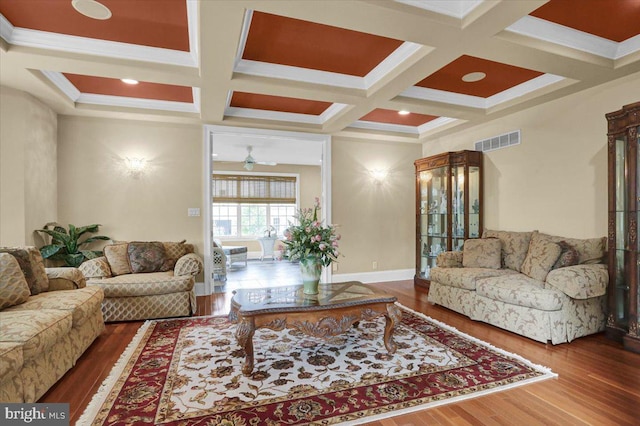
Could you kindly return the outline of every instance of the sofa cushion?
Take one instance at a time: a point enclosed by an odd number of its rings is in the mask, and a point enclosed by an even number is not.
[[[501,231],[485,230],[483,234],[483,238],[499,238],[502,244],[502,267],[510,269],[520,272],[522,264],[523,263],[528,251],[532,232],[523,232]]]
[[[15,257],[18,262],[28,284],[32,296],[48,290],[49,284],[45,271],[44,261],[39,250],[35,247],[20,247],[10,248],[6,247],[4,248],[0,248],[0,252],[9,253]]]
[[[111,277],[112,273],[111,269],[106,257],[102,256],[97,258],[91,259],[82,263],[78,268],[86,279],[93,278]]]
[[[606,294],[609,278],[607,266],[602,264],[575,265],[550,271],[546,279],[545,287],[555,289],[561,291],[570,297],[576,299],[586,299],[601,296]]]
[[[164,242],[162,243],[165,249],[165,261],[161,267],[160,271],[168,271],[174,269],[176,261],[187,253],[187,249],[185,245],[185,239],[180,242]]]
[[[49,292],[30,297],[26,303],[10,308],[4,311],[10,312],[49,309],[53,309],[71,312],[72,318],[72,327],[77,328],[94,315],[95,311],[100,309],[100,306],[103,299],[103,291],[98,287],[87,287],[79,289]]]
[[[540,237],[546,238],[556,243],[564,241],[574,247],[578,251],[579,257],[579,264],[593,264],[602,263],[604,259],[606,247],[606,237],[582,239],[568,238],[540,233]]]
[[[91,279],[87,281],[88,286],[97,286],[103,289],[105,298],[165,294],[191,291],[194,285],[194,279],[192,275],[180,276],[175,276],[170,272],[161,272],[123,275],[115,277],[95,280]]]
[[[0,383],[6,379],[15,375],[22,369],[24,362],[22,344],[11,342],[0,342]]]
[[[522,274],[515,274],[507,276],[482,278],[478,280],[476,291],[478,295],[509,304],[537,309],[547,311],[556,311],[561,309],[566,298],[563,293],[552,289],[545,289],[543,283],[539,281]]]
[[[436,267],[431,270],[431,280],[439,283],[443,285],[460,288],[468,290],[475,290],[477,280],[481,278],[488,277],[508,275],[517,274],[517,272],[507,269],[468,268],[444,268]]]
[[[464,242],[462,263],[464,268],[478,268],[501,269],[501,242],[499,239],[489,238],[484,239],[469,239]]]
[[[569,266],[577,265],[579,262],[579,254],[577,250],[564,240],[557,243],[561,249],[561,253],[554,265],[553,264],[552,270]]]
[[[162,269],[166,259],[166,252],[163,243],[159,242],[130,242],[128,246],[129,265],[130,264],[132,273],[142,273],[157,272]]]
[[[26,302],[30,295],[30,290],[26,280],[17,260],[10,253],[0,253],[0,310]]]
[[[114,276],[126,274],[131,274],[131,267],[129,263],[128,247],[128,243],[119,243],[105,246],[103,250],[104,255],[108,261],[111,272]]]
[[[62,339],[70,332],[72,324],[72,317],[71,312],[60,310],[45,309],[36,311],[30,310],[21,310],[13,311],[9,308],[0,312],[0,342],[19,343],[23,345],[23,352],[25,361],[39,357],[41,353],[49,348]]]
[[[521,268],[521,272],[530,277],[543,282],[557,260],[561,253],[561,247],[557,244],[546,239],[539,237],[537,232],[534,232],[530,244],[529,250]]]

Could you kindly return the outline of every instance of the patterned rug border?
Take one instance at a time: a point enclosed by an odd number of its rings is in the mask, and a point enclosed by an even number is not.
[[[536,382],[553,378],[557,379],[558,375],[549,368],[532,362],[517,354],[506,351],[480,339],[474,337],[438,320],[432,318],[423,313],[411,309],[398,302],[394,303],[401,309],[420,317],[444,329],[457,334],[474,343],[480,345],[505,356],[510,357],[542,373],[542,375],[501,386],[497,388],[477,391],[467,395],[457,396],[441,400],[376,415],[368,416],[362,419],[340,423],[345,426],[360,424],[379,420],[443,405],[453,403],[511,389]],[[76,424],[78,426],[91,425],[102,405],[134,355],[141,349],[140,344],[148,333],[152,325],[166,321],[187,320],[195,317],[175,318],[152,320],[145,321],[140,327],[131,341],[121,355],[110,372],[94,395]],[[216,315],[210,317],[224,317],[224,315]]]

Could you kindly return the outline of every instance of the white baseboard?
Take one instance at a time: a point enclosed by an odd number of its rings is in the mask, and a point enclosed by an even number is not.
[[[332,282],[337,283],[351,281],[359,281],[363,283],[385,282],[392,281],[396,281],[413,279],[415,273],[415,269],[404,269],[400,270],[390,270],[370,272],[365,272],[342,274],[332,274]]]
[[[194,288],[196,295],[197,296],[201,296],[208,295],[212,292],[207,292],[207,290],[204,282],[196,282]]]

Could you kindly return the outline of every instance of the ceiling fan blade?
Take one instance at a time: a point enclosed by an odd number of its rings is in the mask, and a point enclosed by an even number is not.
[[[255,164],[270,166],[275,166],[278,164],[275,162],[255,162]]]

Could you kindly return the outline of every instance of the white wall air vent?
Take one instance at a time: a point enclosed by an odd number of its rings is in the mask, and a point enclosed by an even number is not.
[[[521,139],[520,136],[520,129],[509,133],[496,136],[483,140],[475,142],[474,147],[476,151],[486,152],[508,147],[509,146],[520,144]]]

